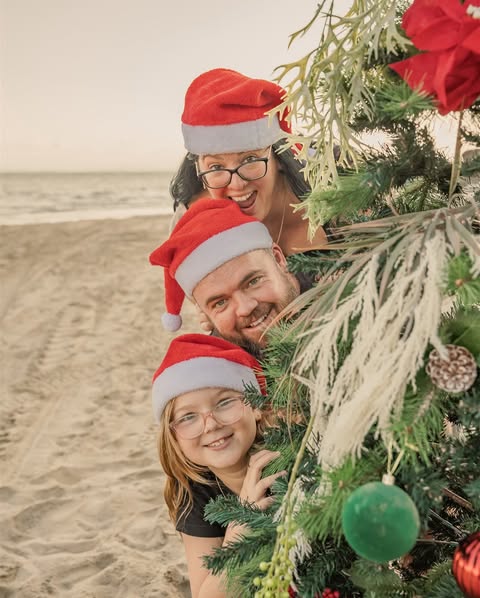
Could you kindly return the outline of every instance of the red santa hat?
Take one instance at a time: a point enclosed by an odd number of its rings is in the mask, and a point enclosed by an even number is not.
[[[153,376],[152,399],[155,420],[159,423],[162,412],[169,401],[184,393],[205,388],[225,388],[244,392],[246,385],[251,385],[261,393],[266,395],[265,382],[260,365],[254,357],[239,347],[223,339],[203,334],[184,334],[172,340],[160,366]]]
[[[162,317],[163,326],[171,332],[180,329],[182,322],[180,314],[185,295],[191,298],[196,285],[206,276],[228,261],[253,250],[271,248],[273,241],[265,225],[255,218],[244,214],[236,203],[230,200],[203,198],[195,201],[192,205],[177,223],[167,240],[150,254],[150,264],[164,266],[165,300],[167,311]]]
[[[197,77],[187,89],[182,117],[182,129],[185,148],[195,154],[212,154],[240,152],[268,147],[292,131],[287,120],[288,109],[271,117],[267,113],[280,105],[286,95],[286,91],[278,85],[267,80],[251,78],[233,70],[218,68],[206,72]]]

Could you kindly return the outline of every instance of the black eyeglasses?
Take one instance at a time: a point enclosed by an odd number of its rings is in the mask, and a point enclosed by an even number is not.
[[[197,168],[197,175],[208,188],[217,189],[226,187],[230,184],[233,174],[237,174],[242,179],[246,181],[251,181],[261,179],[266,175],[271,151],[270,145],[268,157],[262,158],[258,158],[252,159],[247,162],[240,164],[237,168],[233,169],[221,168],[198,172],[198,165]]]

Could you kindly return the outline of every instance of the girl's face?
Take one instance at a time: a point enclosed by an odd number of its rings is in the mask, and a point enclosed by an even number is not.
[[[236,202],[244,213],[257,218],[261,221],[274,217],[277,211],[281,215],[282,207],[279,195],[280,186],[283,180],[278,171],[278,163],[274,156],[274,152],[270,147],[246,152],[199,156],[197,167],[199,172],[214,170],[225,168],[234,169],[243,164],[247,164],[252,160],[269,157],[267,165],[267,171],[264,177],[253,181],[244,181],[237,173],[233,174],[230,183],[225,187],[217,189],[206,188],[213,199],[227,198]]]
[[[233,472],[247,465],[248,461],[247,454],[254,442],[257,431],[257,422],[260,418],[260,411],[245,404],[241,418],[232,424],[225,425],[218,423],[212,415],[208,415],[204,420],[203,431],[200,436],[192,439],[182,438],[180,434],[174,431],[179,446],[186,458],[198,465],[208,467],[214,474]],[[221,388],[207,388],[189,392],[181,395],[175,399],[172,415],[172,421],[177,422],[180,418],[184,421],[194,413],[204,415],[208,414],[216,408],[221,412],[223,405],[227,405],[230,398],[243,398],[242,392]]]

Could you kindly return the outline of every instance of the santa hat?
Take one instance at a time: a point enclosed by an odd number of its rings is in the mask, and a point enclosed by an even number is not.
[[[182,321],[180,314],[185,295],[191,297],[196,285],[206,276],[228,261],[253,250],[271,248],[273,241],[265,225],[255,218],[244,214],[236,203],[230,200],[203,198],[194,202],[178,222],[165,242],[150,254],[150,264],[164,266],[165,300],[167,311],[162,317],[163,326],[172,333],[181,327]]]
[[[213,154],[239,152],[263,148],[271,145],[292,131],[287,121],[288,109],[271,117],[267,113],[280,105],[286,95],[286,91],[278,85],[267,80],[250,78],[234,70],[218,68],[206,72],[194,79],[186,92],[184,108],[182,116],[182,127],[185,149],[195,154]]]
[[[169,401],[184,393],[205,388],[225,388],[243,392],[246,385],[251,385],[261,393],[266,394],[264,378],[259,364],[255,358],[244,350],[233,344],[220,338],[203,334],[185,334],[173,339],[161,364],[153,376],[152,401],[155,420],[159,423],[162,412]]]

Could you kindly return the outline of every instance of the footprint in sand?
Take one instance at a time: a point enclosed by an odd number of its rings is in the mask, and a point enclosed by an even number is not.
[[[31,480],[31,484],[40,485],[53,481],[65,486],[72,486],[84,479],[94,471],[93,467],[89,469],[86,468],[60,466],[43,474]]]
[[[117,536],[120,542],[131,548],[139,550],[155,550],[163,548],[167,541],[164,531],[165,523],[165,519],[159,516],[159,512],[158,507],[137,513],[130,520],[121,532]]]
[[[0,486],[0,502],[3,503],[11,503],[15,497],[16,496],[16,492],[12,487],[8,486]]]
[[[185,597],[186,598],[191,596],[189,583],[186,570],[186,566],[183,564],[181,565],[176,565],[168,567],[163,576],[166,583],[175,586],[181,598]]]
[[[12,522],[14,530],[23,535],[31,535],[31,534],[47,536],[51,534],[58,524],[67,522],[72,511],[71,507],[76,507],[76,503],[70,499],[50,499],[52,500],[40,501],[24,508],[12,518]]]
[[[0,584],[10,583],[14,581],[17,575],[20,565],[16,563],[8,562],[3,561],[3,557],[0,563]],[[3,596],[1,592],[1,585],[0,588],[0,596]]]
[[[118,559],[113,553],[100,553],[98,554],[89,554],[87,557],[83,556],[79,558],[73,555],[69,556],[68,562],[57,566],[55,573],[58,585],[66,589],[69,589],[90,578],[112,565]]]

